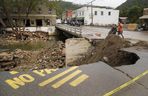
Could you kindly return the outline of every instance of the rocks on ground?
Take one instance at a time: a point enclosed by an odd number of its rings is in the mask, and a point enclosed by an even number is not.
[[[46,32],[38,32],[40,31],[36,32],[21,32],[17,33],[10,31],[6,32],[5,34],[1,35],[1,38],[4,38],[8,40],[17,40],[15,39],[22,40],[37,40],[35,39],[42,40],[48,40],[49,38],[49,34]]]
[[[14,50],[16,51],[10,52],[8,51],[4,52],[0,52],[0,70],[2,71],[6,70],[4,71],[15,70],[32,70],[36,69],[53,68],[60,68],[65,66],[65,53],[64,48],[65,50],[65,44],[62,42],[60,41],[58,42],[51,47],[49,48],[44,48],[38,51],[27,51],[19,49]]]
[[[36,64],[39,64],[38,68],[40,69],[45,68],[60,68],[65,66],[65,44],[63,42],[59,41],[58,43],[53,46],[53,48],[49,48],[44,50],[39,54],[38,53]]]
[[[13,52],[1,52],[0,55],[0,67],[1,69],[9,71],[10,68],[14,68],[17,64],[17,60],[16,62],[17,57],[16,59]]]

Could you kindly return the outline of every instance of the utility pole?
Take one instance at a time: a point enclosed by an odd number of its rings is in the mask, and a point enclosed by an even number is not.
[[[91,4],[91,24],[89,25],[93,25],[93,2],[97,0],[92,0],[92,1],[87,4],[87,5]]]

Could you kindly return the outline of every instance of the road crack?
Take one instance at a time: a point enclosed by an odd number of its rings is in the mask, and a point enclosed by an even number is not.
[[[113,67],[112,68],[122,73],[132,80],[133,79],[135,79],[127,73],[117,68]],[[141,83],[137,81],[135,81],[135,83],[143,87],[144,87],[144,89],[148,90],[148,87],[147,87]]]

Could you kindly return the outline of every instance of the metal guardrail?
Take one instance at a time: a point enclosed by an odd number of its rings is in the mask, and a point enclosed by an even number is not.
[[[75,35],[77,35],[81,37],[82,35],[82,28],[81,27],[77,27],[66,25],[57,25],[55,26],[66,31],[73,33],[75,33]]]

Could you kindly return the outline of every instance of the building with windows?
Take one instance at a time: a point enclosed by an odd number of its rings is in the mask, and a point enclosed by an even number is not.
[[[144,8],[143,14],[144,15],[140,17],[141,23],[144,30],[148,30],[148,8]]]
[[[105,26],[113,24],[118,24],[119,18],[119,10],[116,10],[112,8],[106,7],[94,6],[86,5],[81,8],[73,11],[73,16],[71,17],[76,18],[78,19],[76,20],[83,22],[85,26],[86,25],[90,25],[92,24],[94,25]]]
[[[62,19],[64,23],[65,19],[66,21],[70,21],[72,19],[73,11],[71,10],[66,10],[62,15]]]
[[[14,10],[10,13],[10,17],[12,20],[12,22],[18,22],[18,17],[19,19],[19,26],[22,25],[20,26],[33,27],[43,27],[52,26],[56,24],[56,11],[47,6],[43,3],[41,4],[27,16],[27,20],[25,24],[26,15],[27,14],[22,12],[21,15],[19,12],[18,14],[18,9],[14,8],[11,10]],[[10,24],[7,22],[9,22],[7,17],[1,15],[0,18],[0,26],[5,25],[7,26],[5,27],[10,27]]]

